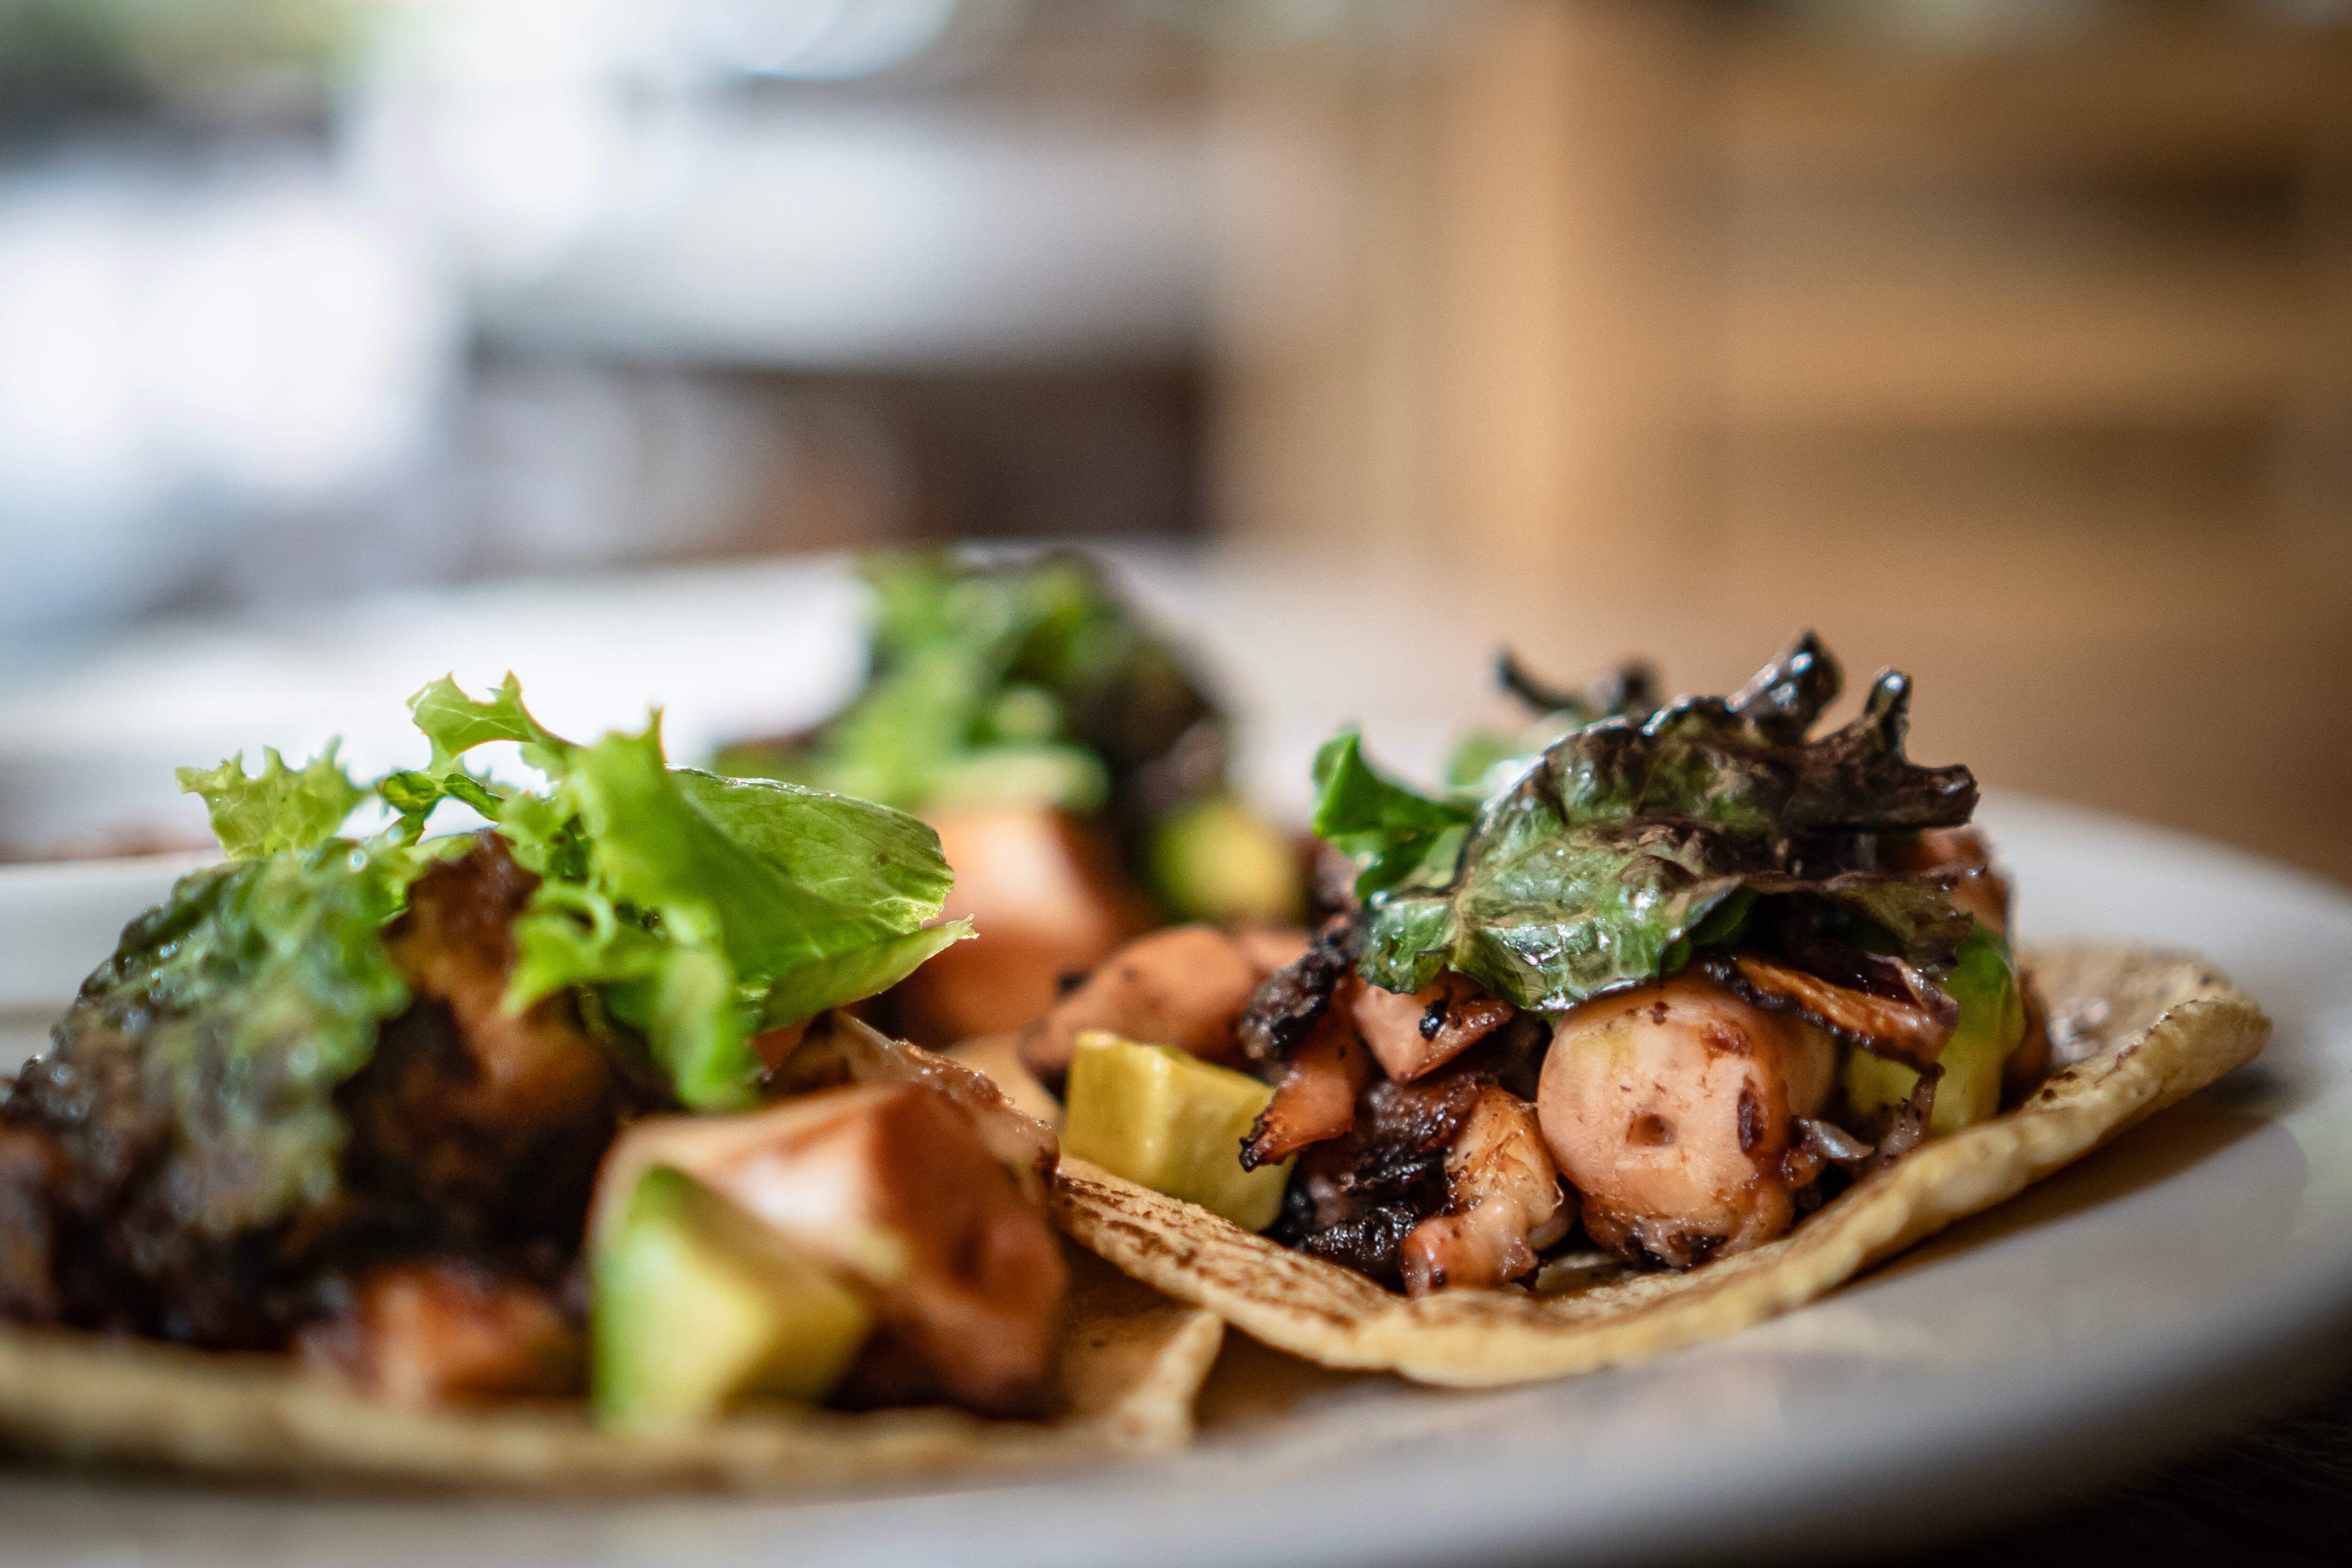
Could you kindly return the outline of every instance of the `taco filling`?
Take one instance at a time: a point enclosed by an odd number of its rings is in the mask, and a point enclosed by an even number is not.
[[[867,679],[845,708],[813,731],[725,746],[714,764],[723,773],[777,778],[878,801],[919,815],[937,829],[957,876],[949,912],[977,917],[979,940],[945,952],[892,993],[876,1016],[916,1040],[939,1046],[1016,1031],[1052,1002],[1062,976],[1089,971],[1124,942],[1171,921],[1289,925],[1303,914],[1299,846],[1245,808],[1227,784],[1228,724],[1207,683],[1181,648],[1151,626],[1099,565],[1072,552],[984,559],[943,552],[872,555],[859,568],[875,603]]]
[[[2037,1006],[2008,941],[2010,889],[1970,823],[1978,789],[1965,767],[1922,768],[1905,756],[1908,679],[1882,673],[1851,724],[1814,733],[1842,688],[1837,662],[1808,634],[1733,695],[1655,703],[1645,671],[1623,669],[1576,694],[1548,689],[1507,657],[1504,683],[1540,711],[1527,735],[1472,738],[1443,793],[1420,794],[1370,765],[1352,731],[1318,755],[1316,834],[1348,864],[1309,945],[1260,984],[1209,1050],[1170,1031],[1082,1034],[1071,1053],[1045,1048],[1067,1029],[1051,1014],[1029,1033],[1030,1066],[1066,1074],[1071,1153],[1409,1294],[1530,1281],[1549,1259],[1596,1250],[1639,1268],[1689,1268],[1769,1245],[1854,1181],[2024,1100],[2051,1070]],[[1190,1094],[1163,1087],[1167,1047],[1186,1051]]]
[[[950,879],[933,830],[896,809],[792,784],[668,768],[656,726],[579,745],[539,725],[511,679],[486,701],[438,680],[410,703],[431,760],[361,786],[328,753],[297,770],[271,752],[258,777],[236,760],[181,780],[206,799],[226,860],[189,876],[134,922],[0,1103],[0,1315],[17,1322],[214,1351],[270,1352],[383,1402],[411,1407],[585,1396],[604,1427],[626,1433],[693,1429],[752,1397],[856,1407],[945,1402],[992,1418],[1050,1414],[1068,1271],[1043,1209],[1055,1140],[973,1074],[877,1035],[831,1010],[888,988],[970,930],[940,918]],[[540,782],[519,788],[468,767],[477,746],[512,742]],[[446,802],[478,815],[478,830],[427,837],[426,818]]]

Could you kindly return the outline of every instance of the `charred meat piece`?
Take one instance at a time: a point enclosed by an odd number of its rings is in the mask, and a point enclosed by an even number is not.
[[[516,1015],[500,1005],[515,955],[509,924],[528,901],[538,879],[514,862],[499,837],[486,832],[464,856],[435,866],[412,886],[407,910],[386,933],[387,947],[415,990],[410,1009],[383,1027],[373,1059],[337,1095],[352,1132],[344,1164],[352,1220],[469,1251],[543,1239],[574,1247],[585,1216],[597,1164],[626,1110],[645,1108],[651,1097],[619,1075],[612,1054],[580,1029],[567,997],[550,997]]]
[[[1538,1099],[1541,1129],[1560,1171],[1580,1194],[1584,1225],[1595,1241],[1632,1261],[1654,1261],[1683,1268],[1761,1245],[1786,1232],[1800,1212],[1796,1194],[1819,1173],[1820,1161],[1803,1147],[1794,1121],[1819,1114],[1834,1080],[1834,1047],[1829,1037],[1792,1017],[1760,1008],[1693,973],[1668,981],[1598,998],[1570,1012],[1556,1026]]]
[[[1023,1036],[1022,1059],[1037,1077],[1053,1086],[1066,1074],[1080,1032],[1099,1028],[1139,1043],[1167,1046],[1225,1066],[1240,1060],[1234,1025],[1265,975],[1234,939],[1209,925],[1185,925],[1139,937],[1116,951],[1029,1026]]]
[[[296,1342],[302,1358],[374,1396],[412,1407],[499,1397],[574,1394],[583,1387],[584,1349],[580,1332],[562,1313],[549,1290],[454,1260],[440,1259],[380,1268],[356,1282],[344,1310],[306,1328]]]
[[[1391,1079],[1410,1083],[1455,1058],[1514,1016],[1515,1006],[1490,995],[1466,977],[1448,970],[1433,984],[1412,994],[1392,993],[1349,975],[1340,990],[1360,1035]]]
[[[1339,1009],[1328,1011],[1284,1069],[1275,1095],[1255,1124],[1242,1148],[1241,1163],[1249,1171],[1277,1163],[1312,1145],[1347,1133],[1354,1124],[1358,1098],[1370,1077],[1370,1058],[1349,1020]]]
[[[103,1021],[91,1023],[26,1065],[0,1110],[0,1123],[12,1145],[0,1221],[11,1232],[5,1248],[14,1270],[0,1308],[10,1315],[226,1348],[268,1349],[282,1344],[290,1319],[300,1311],[281,1287],[280,1247],[275,1235],[223,1239],[191,1226],[178,1206],[184,1182],[174,1178],[175,1120],[142,1069],[137,1038]],[[46,1288],[38,1275],[45,1254],[48,1278]]]
[[[39,1129],[0,1126],[0,1317],[37,1323],[56,1320],[60,1305],[54,1272],[51,1205],[62,1162],[54,1140]]]
[[[27,1066],[0,1112],[0,1126],[44,1139],[52,1155],[43,1203],[57,1321],[223,1349],[276,1349],[324,1306],[320,1294],[332,1276],[423,1255],[473,1258],[547,1279],[559,1276],[578,1248],[596,1164],[624,1110],[642,1101],[620,1081],[609,1052],[579,1030],[562,999],[509,1016],[499,1006],[513,952],[508,926],[536,884],[487,833],[459,858],[437,864],[412,886],[409,910],[385,934],[385,945],[412,992],[408,1007],[374,1030],[367,1063],[299,1118],[221,1079],[236,1058],[211,1016],[180,1017],[135,995],[82,1007],[60,1028],[56,1049]],[[197,1204],[249,1189],[241,1169],[267,1162],[295,1136],[328,1152],[332,1163],[263,1220],[192,1220]],[[260,989],[237,1000],[253,1010],[280,1005],[281,994]],[[29,1311],[38,1301],[14,1284],[10,1293]]]
[[[1252,996],[1235,1028],[1243,1056],[1264,1070],[1286,1062],[1330,1005],[1335,989],[1350,971],[1357,916],[1342,913],[1323,922],[1305,953],[1266,978]]]
[[[1401,1271],[1407,1294],[1417,1296],[1445,1287],[1495,1288],[1534,1271],[1540,1253],[1564,1237],[1575,1213],[1541,1133],[1535,1107],[1496,1087],[1482,1087],[1445,1159],[1446,1212],[1421,1221],[1405,1237],[1401,1247]]]

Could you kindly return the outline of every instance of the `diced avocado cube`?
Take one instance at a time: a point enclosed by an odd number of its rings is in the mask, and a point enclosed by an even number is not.
[[[1157,824],[1149,844],[1149,864],[1154,893],[1179,918],[1223,923],[1288,924],[1301,919],[1305,904],[1299,855],[1288,838],[1231,795],[1219,795],[1187,805]]]
[[[1263,1230],[1280,1214],[1292,1162],[1248,1172],[1240,1164],[1240,1144],[1275,1091],[1265,1083],[1171,1048],[1133,1043],[1102,1030],[1080,1035],[1067,1078],[1063,1145],[1066,1152],[1168,1195],[1197,1204],[1250,1230]]]
[[[2002,1064],[2023,1038],[2026,1024],[2023,1002],[2004,939],[1979,924],[1961,944],[1955,968],[1942,984],[1959,1005],[1959,1018],[1938,1059],[1945,1072],[1938,1082],[1927,1131],[1929,1137],[1940,1136],[1990,1118],[2000,1110]],[[1918,1082],[1918,1073],[1905,1065],[1858,1050],[1851,1054],[1843,1074],[1844,1089],[1853,1109],[1866,1115],[1907,1100]]]
[[[811,1402],[823,1398],[846,1373],[871,1328],[871,1310],[844,1284],[714,1192],[677,1171],[656,1167],[641,1179],[621,1226],[598,1245],[592,1261],[593,1397],[599,1421],[624,1429],[656,1430],[691,1426],[713,1418],[739,1395],[760,1393]]]

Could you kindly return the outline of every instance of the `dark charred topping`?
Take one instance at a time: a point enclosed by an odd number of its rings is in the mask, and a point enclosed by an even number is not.
[[[1414,1202],[1392,1203],[1368,1207],[1351,1216],[1309,1231],[1296,1244],[1302,1249],[1394,1288],[1402,1285],[1401,1256],[1403,1241],[1419,1224],[1443,1204],[1433,1205]]]
[[[1256,990],[1235,1027],[1244,1055],[1262,1070],[1285,1065],[1330,1005],[1333,991],[1351,966],[1357,921],[1350,915],[1340,913],[1324,921],[1305,954],[1267,978]]]
[[[1445,1157],[1490,1079],[1480,1074],[1452,1070],[1411,1085],[1377,1080],[1362,1092],[1349,1135],[1317,1144],[1301,1158],[1276,1237],[1395,1287],[1402,1283],[1401,1247],[1416,1224],[1445,1210],[1449,1195]]]
[[[1906,966],[1894,962],[1881,967],[1857,962],[1851,972],[1871,986],[1840,984],[1751,952],[1709,952],[1696,966],[1718,985],[1761,1007],[1792,1015],[1856,1047],[1898,1061],[1930,1078],[1940,1075],[1939,1056],[1959,1016],[1953,998]]]
[[[384,1026],[373,1059],[337,1095],[352,1130],[345,1173],[373,1224],[412,1210],[397,1229],[421,1226],[446,1244],[468,1250],[575,1234],[584,1216],[597,1163],[625,1113],[662,1104],[648,1085],[624,1080],[614,1057],[583,1032],[569,996],[559,994],[513,1015],[501,1003],[515,954],[509,927],[528,903],[539,879],[514,863],[499,837],[485,832],[467,854],[429,869],[411,889],[408,911],[387,931],[387,944],[416,993],[409,1011]]]
[[[1674,973],[1696,949],[1733,940],[1744,921],[1780,919],[1781,906],[1803,902],[1872,929],[1918,967],[1948,964],[1972,927],[1941,886],[1893,874],[1877,865],[1876,837],[1965,824],[1976,800],[1967,769],[1918,767],[1904,754],[1909,682],[1892,671],[1880,676],[1859,719],[1815,741],[1806,735],[1841,689],[1837,665],[1809,633],[1729,697],[1687,697],[1637,721],[1630,714],[1588,722],[1560,737],[1472,811],[1461,796],[1422,798],[1370,769],[1352,733],[1327,746],[1318,825],[1332,817],[1370,889],[1361,971],[1366,979],[1397,992],[1417,992],[1450,968],[1524,1009],[1557,1013],[1603,993]]]
[[[1564,714],[1587,722],[1601,718],[1625,715],[1644,718],[1656,708],[1654,670],[1645,661],[1631,660],[1594,678],[1580,690],[1570,690],[1549,684],[1530,671],[1507,647],[1497,654],[1495,677],[1501,687],[1541,715]]]

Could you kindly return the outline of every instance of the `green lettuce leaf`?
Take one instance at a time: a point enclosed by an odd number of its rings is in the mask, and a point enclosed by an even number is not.
[[[1652,979],[1685,963],[1696,942],[1726,938],[1755,898],[1803,901],[1819,918],[1846,922],[1932,971],[1947,967],[1969,926],[1937,889],[1895,877],[1841,869],[1860,836],[1964,824],[1973,809],[1976,785],[1964,768],[1920,769],[1903,756],[1909,682],[1893,672],[1880,676],[1862,718],[1817,742],[1805,734],[1840,689],[1838,667],[1809,634],[1730,699],[1687,699],[1638,723],[1625,717],[1588,724],[1559,740],[1483,805],[1440,887],[1412,875],[1369,892],[1364,976],[1391,990],[1414,991],[1451,968],[1530,1010],[1560,1011],[1601,992]],[[1342,832],[1389,813],[1410,821],[1392,795],[1364,790],[1377,808],[1334,816]],[[1342,736],[1330,770],[1335,777],[1354,753],[1352,737]]]
[[[478,745],[505,741],[520,742],[526,763],[551,776],[560,774],[572,749],[572,743],[546,730],[524,707],[518,678],[510,671],[488,700],[471,700],[448,675],[436,679],[411,697],[408,705],[414,721],[433,748],[426,773],[436,780],[456,773],[459,756]]]
[[[1223,785],[1222,744],[1211,704],[1173,649],[1151,635],[1091,563],[1066,553],[983,565],[937,552],[875,555],[860,564],[877,605],[870,679],[852,704],[811,735],[728,747],[718,759],[724,773],[784,779],[916,810],[963,805],[1032,803],[1133,818],[1164,812]]]
[[[687,1105],[714,1110],[748,1104],[761,1068],[750,1037],[887,989],[969,926],[925,927],[939,917],[952,879],[932,828],[888,807],[778,782],[731,778],[666,766],[657,722],[638,735],[616,734],[562,752],[565,773],[550,802],[520,794],[502,804],[498,824],[521,862],[549,877],[515,928],[520,960],[506,1001],[517,1008],[566,986],[606,986],[611,1015],[640,1031]]]
[[[1355,888],[1360,899],[1404,886],[1442,885],[1451,879],[1476,808],[1465,801],[1423,796],[1377,770],[1362,756],[1360,732],[1349,729],[1319,749],[1312,768],[1318,793],[1312,831],[1352,858],[1360,869]]]
[[[901,933],[939,915],[953,881],[936,831],[916,816],[870,802],[774,781],[730,778],[682,767],[670,773],[680,793],[733,844],[771,861],[796,884],[836,905],[858,908],[882,930]]]
[[[213,830],[229,858],[246,859],[312,847],[332,838],[367,794],[352,781],[337,760],[338,742],[331,742],[320,755],[299,771],[289,766],[276,748],[265,748],[263,771],[256,776],[245,773],[242,752],[210,770],[182,767],[175,773],[181,792],[196,794],[205,800]]]
[[[761,1028],[775,1028],[810,1017],[825,1009],[876,995],[902,981],[940,951],[975,934],[971,920],[945,921],[889,938],[845,950],[835,957],[798,966],[772,983],[761,1007]]]

